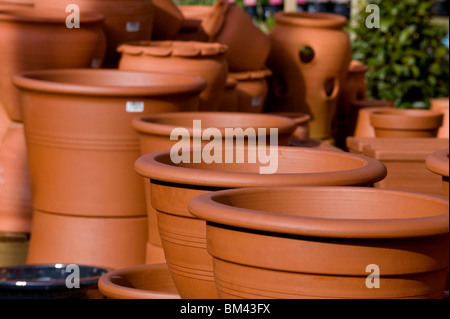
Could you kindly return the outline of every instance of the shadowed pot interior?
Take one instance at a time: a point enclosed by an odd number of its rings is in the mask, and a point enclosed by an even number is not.
[[[382,189],[354,187],[267,187],[227,190],[204,194],[193,199],[189,205],[189,211],[195,216],[207,221],[207,250],[213,257],[213,265],[216,284],[220,298],[443,298],[448,265],[449,249],[448,199],[437,195]]]
[[[150,180],[151,204],[157,212],[157,220],[163,248],[168,265],[181,298],[217,298],[212,267],[212,259],[206,251],[205,221],[194,217],[187,210],[188,203],[194,197],[200,194],[221,189],[257,186],[308,185],[369,185],[386,177],[386,169],[379,161],[360,156],[339,152],[279,146],[272,154],[270,162],[278,168],[275,174],[260,174],[260,168],[267,165],[257,161],[251,163],[246,156],[254,151],[251,147],[235,148],[234,160],[241,157],[238,152],[243,152],[243,163],[204,163],[182,163],[176,164],[171,160],[170,149],[141,156],[135,163],[135,171]],[[224,148],[221,156],[226,156],[228,148]],[[188,154],[196,156],[195,151]]]

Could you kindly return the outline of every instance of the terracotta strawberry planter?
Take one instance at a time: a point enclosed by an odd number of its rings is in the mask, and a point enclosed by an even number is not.
[[[122,44],[118,49],[121,54],[121,58],[119,64],[119,69],[128,70],[160,72],[175,72],[181,74],[200,76],[206,80],[207,86],[200,94],[200,99],[199,110],[204,111],[214,111],[218,109],[220,100],[223,94],[227,78],[228,70],[228,66],[225,58],[225,54],[227,49],[224,45],[217,43],[174,41],[142,41]]]
[[[260,113],[263,111],[266,101],[268,90],[268,83],[267,78],[273,73],[268,69],[261,69],[261,70],[242,72],[230,72],[228,76],[237,80],[237,84],[236,89],[238,97],[238,112],[256,113]]]
[[[60,263],[93,265],[116,269],[142,264],[145,262],[145,245],[147,238],[147,217],[105,217],[73,216],[49,213],[38,210],[34,210],[33,215],[33,221],[27,259],[28,264]]]
[[[443,98],[437,98],[431,99],[431,102],[430,109],[434,111],[439,111],[443,113],[444,114],[443,123],[441,127],[439,128],[438,133],[438,137],[441,138],[449,138],[449,99],[450,98],[447,97]]]
[[[205,85],[204,80],[197,77],[172,74],[99,69],[62,69],[28,72],[16,75],[12,81],[20,88],[23,103],[25,135],[27,144],[34,208],[49,212],[81,216],[146,216],[145,201],[141,178],[133,171],[133,164],[140,154],[138,134],[132,129],[131,122],[134,117],[162,112],[195,110],[198,104],[198,95]]]
[[[238,110],[238,104],[239,102],[236,88],[237,84],[237,80],[229,76],[228,75],[227,79],[222,97],[219,104],[218,111],[221,112],[237,112]]]
[[[139,133],[141,154],[143,155],[157,151],[168,150],[178,142],[177,140],[171,140],[171,133],[176,129],[182,128],[189,133],[189,141],[192,142],[194,134],[194,120],[201,120],[198,134],[201,134],[211,127],[219,130],[223,138],[225,138],[226,128],[243,128],[243,133],[237,133],[236,138],[245,141],[245,130],[248,128],[255,128],[255,136],[266,135],[268,144],[270,141],[270,128],[278,128],[278,143],[281,145],[288,145],[289,138],[295,128],[295,123],[290,119],[274,115],[250,114],[227,112],[174,112],[137,117],[132,122],[133,128]],[[147,204],[147,213],[149,220],[149,243],[147,251],[147,263],[163,262],[165,259],[164,254],[158,250],[162,251],[162,245],[156,218],[156,213],[151,205],[150,182],[148,178],[144,178]],[[264,133],[258,133],[257,128],[266,130]],[[209,143],[209,141],[199,141],[204,145]]]
[[[437,174],[442,176],[443,194],[448,197],[449,195],[449,149],[447,148],[431,153],[426,159],[426,167],[431,171]]]
[[[151,39],[156,40],[173,40],[180,30],[182,26],[184,21],[184,17],[182,13],[176,4],[171,0],[152,0],[154,11],[153,31],[152,32]]]
[[[343,29],[347,22],[345,16],[330,13],[290,12],[277,12],[274,16],[276,23],[269,34],[271,42],[271,50],[266,65],[274,72],[270,80],[268,101],[271,111],[283,111],[308,113],[312,115],[310,123],[310,132],[313,139],[327,140],[332,138],[332,124],[336,109],[339,95],[346,77],[351,59],[351,48],[349,35]]]
[[[387,109],[385,108],[392,109],[393,107],[393,102],[389,101],[381,100],[362,100],[358,101],[351,102],[351,108],[350,131],[353,132],[353,136],[358,137],[375,137],[375,131],[371,123],[370,118],[370,114],[376,111],[382,111]]]
[[[153,0],[79,0],[75,1],[71,0],[35,0],[35,7],[38,8],[52,9],[63,13],[67,16],[66,9],[67,5],[75,3],[79,8],[82,16],[89,12],[97,12],[105,15],[104,30],[107,41],[107,46],[105,60],[105,66],[115,68],[120,57],[116,50],[119,45],[126,41],[149,40],[152,35],[155,14]]]
[[[14,74],[25,71],[41,69],[72,68],[84,68],[102,65],[105,52],[105,36],[102,28],[104,16],[97,13],[85,13],[80,19],[81,29],[68,29],[65,23],[67,16],[65,11],[58,12],[24,7],[20,9],[5,9],[0,6],[0,46],[3,50],[0,50],[0,93],[3,104],[10,118],[15,121],[22,121],[22,116],[20,108],[19,91],[13,84],[11,79]],[[73,50],[67,48],[77,48]]]
[[[443,122],[443,114],[440,112],[428,110],[400,109],[393,109],[372,112],[370,118],[371,124],[375,130],[375,135],[378,137],[437,137],[437,133]]]
[[[182,298],[218,298],[214,280],[212,259],[206,250],[206,237],[205,220],[194,218],[188,211],[188,204],[191,199],[200,194],[227,188],[238,188],[254,186],[311,185],[367,185],[384,178],[386,173],[385,168],[381,163],[375,160],[345,153],[280,146],[277,151],[278,161],[278,171],[274,174],[260,174],[261,162],[251,163],[247,160],[242,163],[186,163],[174,164],[171,160],[169,151],[154,152],[140,157],[135,164],[135,169],[138,174],[150,179],[152,206],[156,209],[159,231],[166,259],[177,289]],[[244,155],[250,150],[244,147]]]
[[[111,271],[101,276],[98,282],[99,291],[107,298],[112,299],[181,299],[175,287],[170,273],[166,263],[159,263],[157,264],[137,265]]]
[[[266,187],[223,191],[201,195],[190,202],[189,211],[198,218],[206,220],[207,248],[213,259],[214,274],[220,298],[366,298],[370,299],[393,298],[443,298],[446,274],[449,266],[449,249],[448,200],[442,197],[410,192],[353,187]]]

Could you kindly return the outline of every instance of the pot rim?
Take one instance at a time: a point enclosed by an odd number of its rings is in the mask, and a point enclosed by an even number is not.
[[[289,134],[294,131],[296,124],[293,120],[284,118],[280,116],[238,112],[175,112],[161,113],[137,117],[132,120],[132,125],[134,129],[140,133],[166,136],[170,136],[173,129],[180,127],[179,125],[166,123],[166,120],[174,119],[175,121],[181,118],[195,120],[202,120],[211,118],[216,119],[220,125],[215,127],[220,130],[221,133],[224,134],[225,128],[229,127],[227,117],[231,118],[231,120],[236,121],[235,118],[242,119],[242,129],[249,127],[253,127],[252,123],[257,119],[261,120],[260,122],[264,124],[263,128],[272,128],[276,127],[280,135],[285,134]],[[185,127],[192,137],[193,131],[192,126]],[[164,120],[165,123],[162,124],[157,121]],[[261,127],[257,125],[254,125],[255,129]],[[207,127],[203,127],[205,130]]]
[[[0,21],[24,22],[25,23],[39,23],[62,24],[65,28],[65,23],[68,15],[64,12],[63,14],[56,10],[45,9],[41,8],[37,8],[33,6],[28,7],[28,6],[19,7],[15,8],[11,7],[12,8],[3,7],[0,3]],[[83,14],[80,19],[81,19],[81,23],[103,23],[106,17],[103,13],[97,12],[83,12]]]
[[[168,269],[166,263],[157,263],[155,264],[147,264],[131,266],[119,269],[113,270],[101,276],[98,281],[98,288],[100,292],[106,296],[110,295],[121,296],[121,298],[129,298],[138,299],[142,298],[146,299],[150,297],[150,294],[153,297],[158,297],[158,299],[180,299],[179,293],[175,293],[160,291],[156,291],[133,288],[123,286],[113,283],[111,279],[114,276],[121,276],[132,273],[137,273],[145,271],[151,269],[161,270]]]
[[[201,76],[176,74],[178,73],[160,72],[128,71],[116,69],[99,69],[81,68],[79,69],[49,69],[22,72],[14,75],[12,79],[14,84],[21,89],[40,92],[60,94],[99,96],[157,96],[171,94],[178,94],[200,92],[206,87],[206,82]],[[59,76],[63,75],[70,78],[71,75],[83,75],[83,72],[86,78],[92,77],[93,74],[98,75],[103,75],[107,82],[122,75],[134,75],[150,79],[160,78],[156,84],[130,85],[106,84],[102,85],[100,84],[92,85],[80,83],[74,83],[70,81],[64,82],[52,80],[52,76]],[[167,85],[160,82],[167,79],[170,82],[176,79],[182,79],[183,83]]]
[[[444,234],[449,232],[448,213],[448,199],[442,196],[401,190],[363,187],[334,186],[330,187],[326,186],[290,186],[286,187],[254,187],[243,189],[233,189],[204,193],[193,198],[190,202],[188,208],[190,213],[194,216],[212,223],[254,230],[295,235],[334,238],[405,238],[429,236]],[[368,194],[373,196],[375,201],[382,202],[379,198],[382,196],[391,195],[407,200],[412,197],[434,202],[447,207],[446,212],[436,215],[413,218],[351,219],[327,218],[300,216],[234,207],[223,203],[232,201],[233,196],[239,196],[242,201],[242,196],[252,197],[265,192],[289,193],[290,198],[297,198],[296,194],[303,192],[327,193],[332,192],[343,194],[338,197],[348,201],[348,192],[354,192],[353,198],[363,198]]]
[[[331,185],[365,185],[375,183],[386,177],[387,173],[385,165],[378,160],[362,155],[327,150],[311,149],[299,147],[277,146],[278,154],[284,157],[289,157],[289,152],[295,152],[300,154],[326,156],[333,160],[337,158],[353,159],[357,162],[361,163],[361,167],[342,171],[332,171],[312,173],[287,173],[265,174],[227,170],[217,170],[193,168],[179,166],[170,162],[170,150],[159,151],[143,155],[135,161],[134,169],[138,174],[151,180],[157,180],[165,182],[180,184],[210,187],[235,188],[246,187],[302,185]],[[231,168],[238,164],[228,164]],[[244,151],[248,149],[244,146]]]
[[[264,79],[272,75],[272,71],[271,70],[267,68],[262,68],[264,69],[248,71],[236,72],[229,72],[229,77],[233,78],[239,81],[254,80]]]
[[[426,167],[431,171],[444,177],[449,177],[449,148],[447,148],[431,153],[426,159]]]
[[[439,128],[442,124],[443,120],[443,113],[438,111],[415,109],[393,109],[389,108],[384,110],[376,110],[370,114],[370,120],[371,124],[374,128],[397,129],[415,130],[420,129],[426,130]]]
[[[328,28],[341,29],[346,25],[348,20],[345,16],[333,13],[317,12],[278,12],[274,14],[274,18],[277,23],[285,25],[305,27],[316,28]]]

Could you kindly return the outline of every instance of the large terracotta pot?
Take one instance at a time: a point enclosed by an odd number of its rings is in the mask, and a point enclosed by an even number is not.
[[[437,98],[431,99],[430,108],[431,110],[435,111],[439,111],[443,113],[444,114],[443,123],[441,127],[439,128],[437,137],[442,138],[449,138],[449,100],[448,96],[443,98]]]
[[[198,95],[205,85],[204,80],[198,77],[171,74],[99,69],[63,69],[27,72],[15,75],[13,81],[21,90],[25,132],[32,185],[33,207],[42,211],[81,216],[146,216],[145,199],[141,179],[133,170],[133,163],[139,156],[139,135],[132,129],[131,122],[135,116],[163,112],[195,110],[198,104]]]
[[[428,110],[408,109],[394,109],[390,110],[376,111],[370,114],[370,121],[375,130],[375,135],[378,137],[437,137],[438,129],[442,126],[443,120],[443,116],[442,112]]]
[[[156,264],[147,264],[132,266],[111,271],[101,276],[98,282],[99,291],[107,298],[112,299],[181,299],[176,289],[166,263],[158,263]]]
[[[12,122],[9,126],[5,134],[0,143],[0,232],[30,233],[32,220],[31,190],[27,154],[23,124]]]
[[[427,157],[425,163],[427,168],[431,171],[437,174],[442,176],[443,194],[448,197],[449,195],[449,149],[447,148],[434,152]]]
[[[275,155],[278,161],[278,171],[274,174],[260,174],[261,162],[252,163],[246,159],[241,163],[173,163],[170,157],[170,151],[156,152],[142,156],[135,162],[135,169],[138,174],[150,179],[152,206],[156,209],[159,231],[166,259],[177,289],[182,298],[218,298],[214,280],[212,259],[206,250],[206,229],[204,220],[196,218],[188,212],[188,202],[197,195],[221,189],[257,186],[308,185],[367,185],[384,178],[386,174],[385,168],[379,161],[346,153],[279,146]],[[251,148],[238,149],[246,154],[250,153]]]
[[[154,8],[152,0],[79,0],[75,1],[71,0],[35,0],[35,8],[41,8],[52,9],[61,12],[67,16],[66,9],[67,5],[75,3],[79,8],[82,16],[89,12],[97,12],[105,15],[104,30],[107,41],[107,46],[105,60],[105,66],[110,67],[116,67],[120,55],[116,51],[117,47],[124,42],[128,41],[147,40],[151,39],[154,19]]]
[[[268,83],[267,79],[272,73],[268,68],[259,70],[243,72],[230,72],[228,76],[237,80],[237,84],[236,89],[238,97],[238,112],[256,113],[260,113],[263,111],[266,101],[268,90]]]
[[[218,109],[221,98],[223,94],[227,78],[228,70],[228,66],[225,58],[226,46],[218,43],[193,42],[175,41],[142,41],[138,42],[126,43],[117,48],[121,54],[121,58],[119,64],[119,69],[128,70],[150,71],[155,72],[175,72],[180,74],[184,74],[200,76],[206,80],[207,85],[200,95],[199,111],[214,111]]]
[[[391,109],[394,107],[392,101],[378,100],[359,100],[351,103],[351,108],[349,130],[353,136],[358,137],[375,137],[375,131],[371,123],[370,118],[370,114],[376,111],[382,111],[387,109],[385,108]]]
[[[246,136],[266,136],[266,142],[270,143],[270,128],[278,128],[278,145],[288,145],[288,141],[289,137],[295,128],[295,124],[292,120],[273,115],[253,114],[226,112],[185,112],[183,113],[177,112],[176,112],[137,117],[132,122],[132,126],[140,135],[141,156],[155,151],[170,150],[176,143],[180,143],[178,135],[175,140],[171,139],[171,134],[176,129],[183,129],[188,134],[187,139],[188,143],[187,148],[193,146],[194,136],[194,131],[199,137],[210,128],[218,129],[222,136],[221,138],[226,139],[226,128],[243,128],[242,133],[237,132],[236,139],[241,140],[245,143]],[[151,205],[150,182],[148,178],[144,178],[144,183],[146,192],[147,208],[147,213],[149,221],[149,242],[147,252],[147,263],[163,262],[165,259],[163,252],[157,252],[163,250],[156,217],[156,212]],[[200,120],[200,127],[194,126],[194,120]],[[197,141],[204,145],[209,144],[209,140]],[[245,131],[248,128],[256,130],[253,134],[249,131]],[[258,128],[266,130],[263,132],[258,132]]]
[[[370,299],[393,298],[443,298],[446,274],[449,266],[449,249],[448,200],[442,197],[418,193],[355,187],[267,187],[223,191],[201,195],[190,202],[188,211],[198,218],[206,220],[207,248],[213,259],[215,281],[220,298],[366,298]]]
[[[65,11],[57,12],[24,7],[23,9],[4,9],[0,6],[0,53],[0,95],[4,106],[10,118],[15,121],[22,121],[19,97],[19,91],[13,84],[11,79],[14,74],[25,71],[41,69],[72,68],[84,68],[102,65],[105,52],[105,36],[102,28],[104,16],[97,13],[84,13],[80,19],[82,27],[78,29],[68,29],[65,23],[67,16]]]
[[[343,29],[347,22],[344,16],[329,13],[291,12],[279,12],[274,15],[276,23],[269,34],[271,41],[271,50],[266,64],[273,72],[270,82],[270,88],[268,102],[273,111],[290,111],[306,113],[311,115],[310,128],[311,138],[324,140],[332,138],[332,124],[335,114],[339,95],[346,77],[351,59],[351,48],[349,35]]]
[[[154,10],[154,15],[153,28],[152,32],[151,39],[156,40],[173,40],[180,30],[183,24],[185,19],[182,12],[175,3],[171,0],[151,0],[153,4]],[[146,39],[150,41],[150,38]]]
[[[130,217],[103,217],[73,216],[49,213],[39,210],[34,210],[32,228],[27,258],[27,264],[63,263],[93,265],[116,269],[142,264],[145,262],[145,245],[147,238],[147,220],[146,216]]]

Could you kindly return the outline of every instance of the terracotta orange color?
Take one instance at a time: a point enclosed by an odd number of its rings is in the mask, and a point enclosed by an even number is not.
[[[442,112],[428,110],[410,109],[393,109],[372,112],[370,118],[371,124],[375,130],[375,135],[378,137],[437,137],[437,133],[443,122],[443,116]]]
[[[362,137],[375,137],[375,131],[370,121],[370,114],[376,111],[382,111],[387,108],[389,109],[393,108],[393,102],[389,101],[379,100],[363,100],[359,101],[351,102],[351,109],[350,130],[354,133],[349,136]]]
[[[151,0],[153,4],[154,10],[154,15],[153,28],[151,38],[148,38],[149,41],[151,39],[156,40],[173,40],[180,30],[182,26],[184,21],[184,17],[182,13],[176,4],[171,0]]]
[[[151,204],[156,211],[159,231],[166,259],[177,289],[182,298],[218,298],[214,280],[212,260],[206,250],[206,236],[205,221],[193,217],[187,210],[189,201],[197,195],[226,188],[239,188],[255,186],[310,185],[369,185],[386,177],[385,167],[379,161],[342,152],[336,152],[284,146],[279,146],[275,155],[278,159],[278,171],[274,174],[260,174],[261,162],[249,163],[248,158],[241,163],[186,163],[175,164],[171,160],[169,151],[154,152],[140,157],[135,164],[135,169],[138,174],[150,179],[151,193]],[[251,153],[248,148],[237,148],[236,151],[243,151],[245,155]],[[223,156],[227,153],[226,148],[221,155]]]
[[[273,71],[273,75],[270,79],[268,102],[271,111],[298,112],[311,114],[310,129],[311,138],[325,140],[332,138],[332,124],[335,114],[339,95],[346,77],[351,59],[351,48],[349,34],[343,30],[348,20],[342,15],[318,12],[277,12],[274,16],[276,23],[269,33],[269,37],[271,41],[271,50],[267,62],[267,67]]]
[[[449,266],[449,207],[448,200],[443,197],[407,192],[355,187],[267,187],[263,188],[237,189],[205,194],[195,198],[189,203],[189,211],[196,217],[207,221],[207,250],[213,257],[214,277],[220,298],[351,298],[381,299],[386,298],[443,298],[446,274]]]
[[[57,12],[50,10],[41,10],[26,7],[19,9],[5,9],[0,6],[0,46],[3,50],[0,50],[0,94],[3,105],[11,119],[20,122],[22,118],[18,89],[12,84],[12,76],[17,73],[30,70],[64,68],[85,68],[93,66],[97,67],[102,65],[105,53],[105,35],[102,28],[104,16],[97,13],[84,13],[79,20],[83,27],[78,29],[69,29],[66,25],[67,15],[65,11]]]
[[[222,97],[219,104],[218,111],[221,112],[236,112],[238,109],[238,97],[236,88],[237,84],[237,80],[229,76],[228,75],[227,79]]]
[[[297,125],[296,129],[295,130],[291,135],[290,144],[296,143],[294,142],[298,141],[305,141],[309,140],[309,122],[311,118],[312,117],[308,114],[292,112],[272,112],[267,114],[271,114],[289,117],[294,120]]]
[[[56,214],[35,210],[33,214],[33,220],[27,260],[27,264],[62,263],[92,265],[116,269],[145,263],[145,245],[147,238],[147,217],[111,217],[107,218],[97,217],[71,216]]]
[[[130,124],[135,116],[163,112],[195,110],[198,105],[198,94],[205,86],[204,80],[198,77],[170,74],[100,69],[61,69],[27,72],[14,76],[14,83],[20,88],[23,104],[25,135],[27,144],[34,208],[49,212],[81,216],[146,216],[144,191],[141,178],[133,171],[133,163],[140,156],[139,137]]]
[[[23,124],[14,122],[11,122],[0,142],[0,232],[30,233],[32,220],[31,190],[26,145]]]
[[[437,98],[431,99],[431,102],[430,109],[434,111],[439,111],[443,113],[444,114],[443,123],[441,127],[439,128],[437,137],[442,138],[449,138],[449,100],[448,96],[443,98]]]
[[[193,141],[194,133],[201,134],[210,128],[218,129],[225,140],[226,128],[242,128],[242,133],[236,132],[236,138],[245,142],[245,138],[249,138],[254,135],[245,129],[249,128],[255,128],[255,137],[260,136],[266,136],[266,142],[270,143],[270,128],[278,128],[278,145],[288,145],[289,138],[296,126],[294,121],[290,119],[274,115],[256,114],[251,114],[227,112],[172,112],[138,117],[132,120],[132,127],[139,133],[141,155],[143,155],[157,151],[170,150],[175,143],[179,143],[178,140],[171,140],[171,134],[176,129],[182,128],[189,132],[189,141]],[[148,178],[144,178],[147,204],[147,213],[149,220],[149,245],[147,251],[147,263],[151,263],[165,261],[164,254],[157,249],[162,250],[162,246],[157,224],[156,213],[151,205],[150,190],[150,182]],[[199,132],[194,126],[195,120],[199,120],[201,127]],[[209,140],[199,141],[203,144],[209,143]],[[258,132],[258,128],[266,130],[264,132]],[[177,135],[177,139],[181,138]]]
[[[225,57],[227,46],[217,43],[211,43],[191,41],[141,41],[122,44],[118,49],[121,54],[121,58],[119,64],[119,69],[128,70],[160,72],[177,72],[175,73],[199,76],[206,80],[207,86],[200,94],[199,111],[213,111],[217,110],[226,85],[228,70],[228,66]]]
[[[13,6],[21,6],[30,7],[34,6],[34,0],[0,0],[0,6],[12,5]]]
[[[213,5],[178,5],[179,10],[182,12],[184,19],[182,26],[178,33],[175,37],[176,40],[189,41],[209,41],[209,38],[205,31],[203,30],[202,23],[211,13],[214,7]]]
[[[242,72],[230,72],[228,76],[237,80],[236,90],[238,97],[238,112],[256,113],[260,113],[263,111],[266,101],[268,90],[268,83],[267,78],[273,73],[268,69],[262,69],[260,70]]]
[[[105,60],[105,66],[110,67],[116,67],[119,57],[116,48],[122,43],[128,41],[149,40],[152,35],[155,14],[154,9],[153,0],[116,0],[112,1],[98,0],[60,0],[56,1],[52,0],[35,0],[35,8],[41,8],[52,9],[64,13],[67,17],[66,8],[70,4],[76,4],[79,8],[82,16],[89,12],[97,12],[105,15],[104,26],[104,30],[107,40],[107,46]]]
[[[115,270],[109,272],[100,277],[98,284],[99,290],[106,298],[111,299],[181,299],[175,287],[170,273],[166,263],[159,263],[157,264],[150,264],[138,265]]]
[[[449,195],[449,148],[444,148],[446,149],[439,150],[430,154],[426,159],[426,167],[431,171],[441,176],[442,176],[443,194],[448,197]]]

